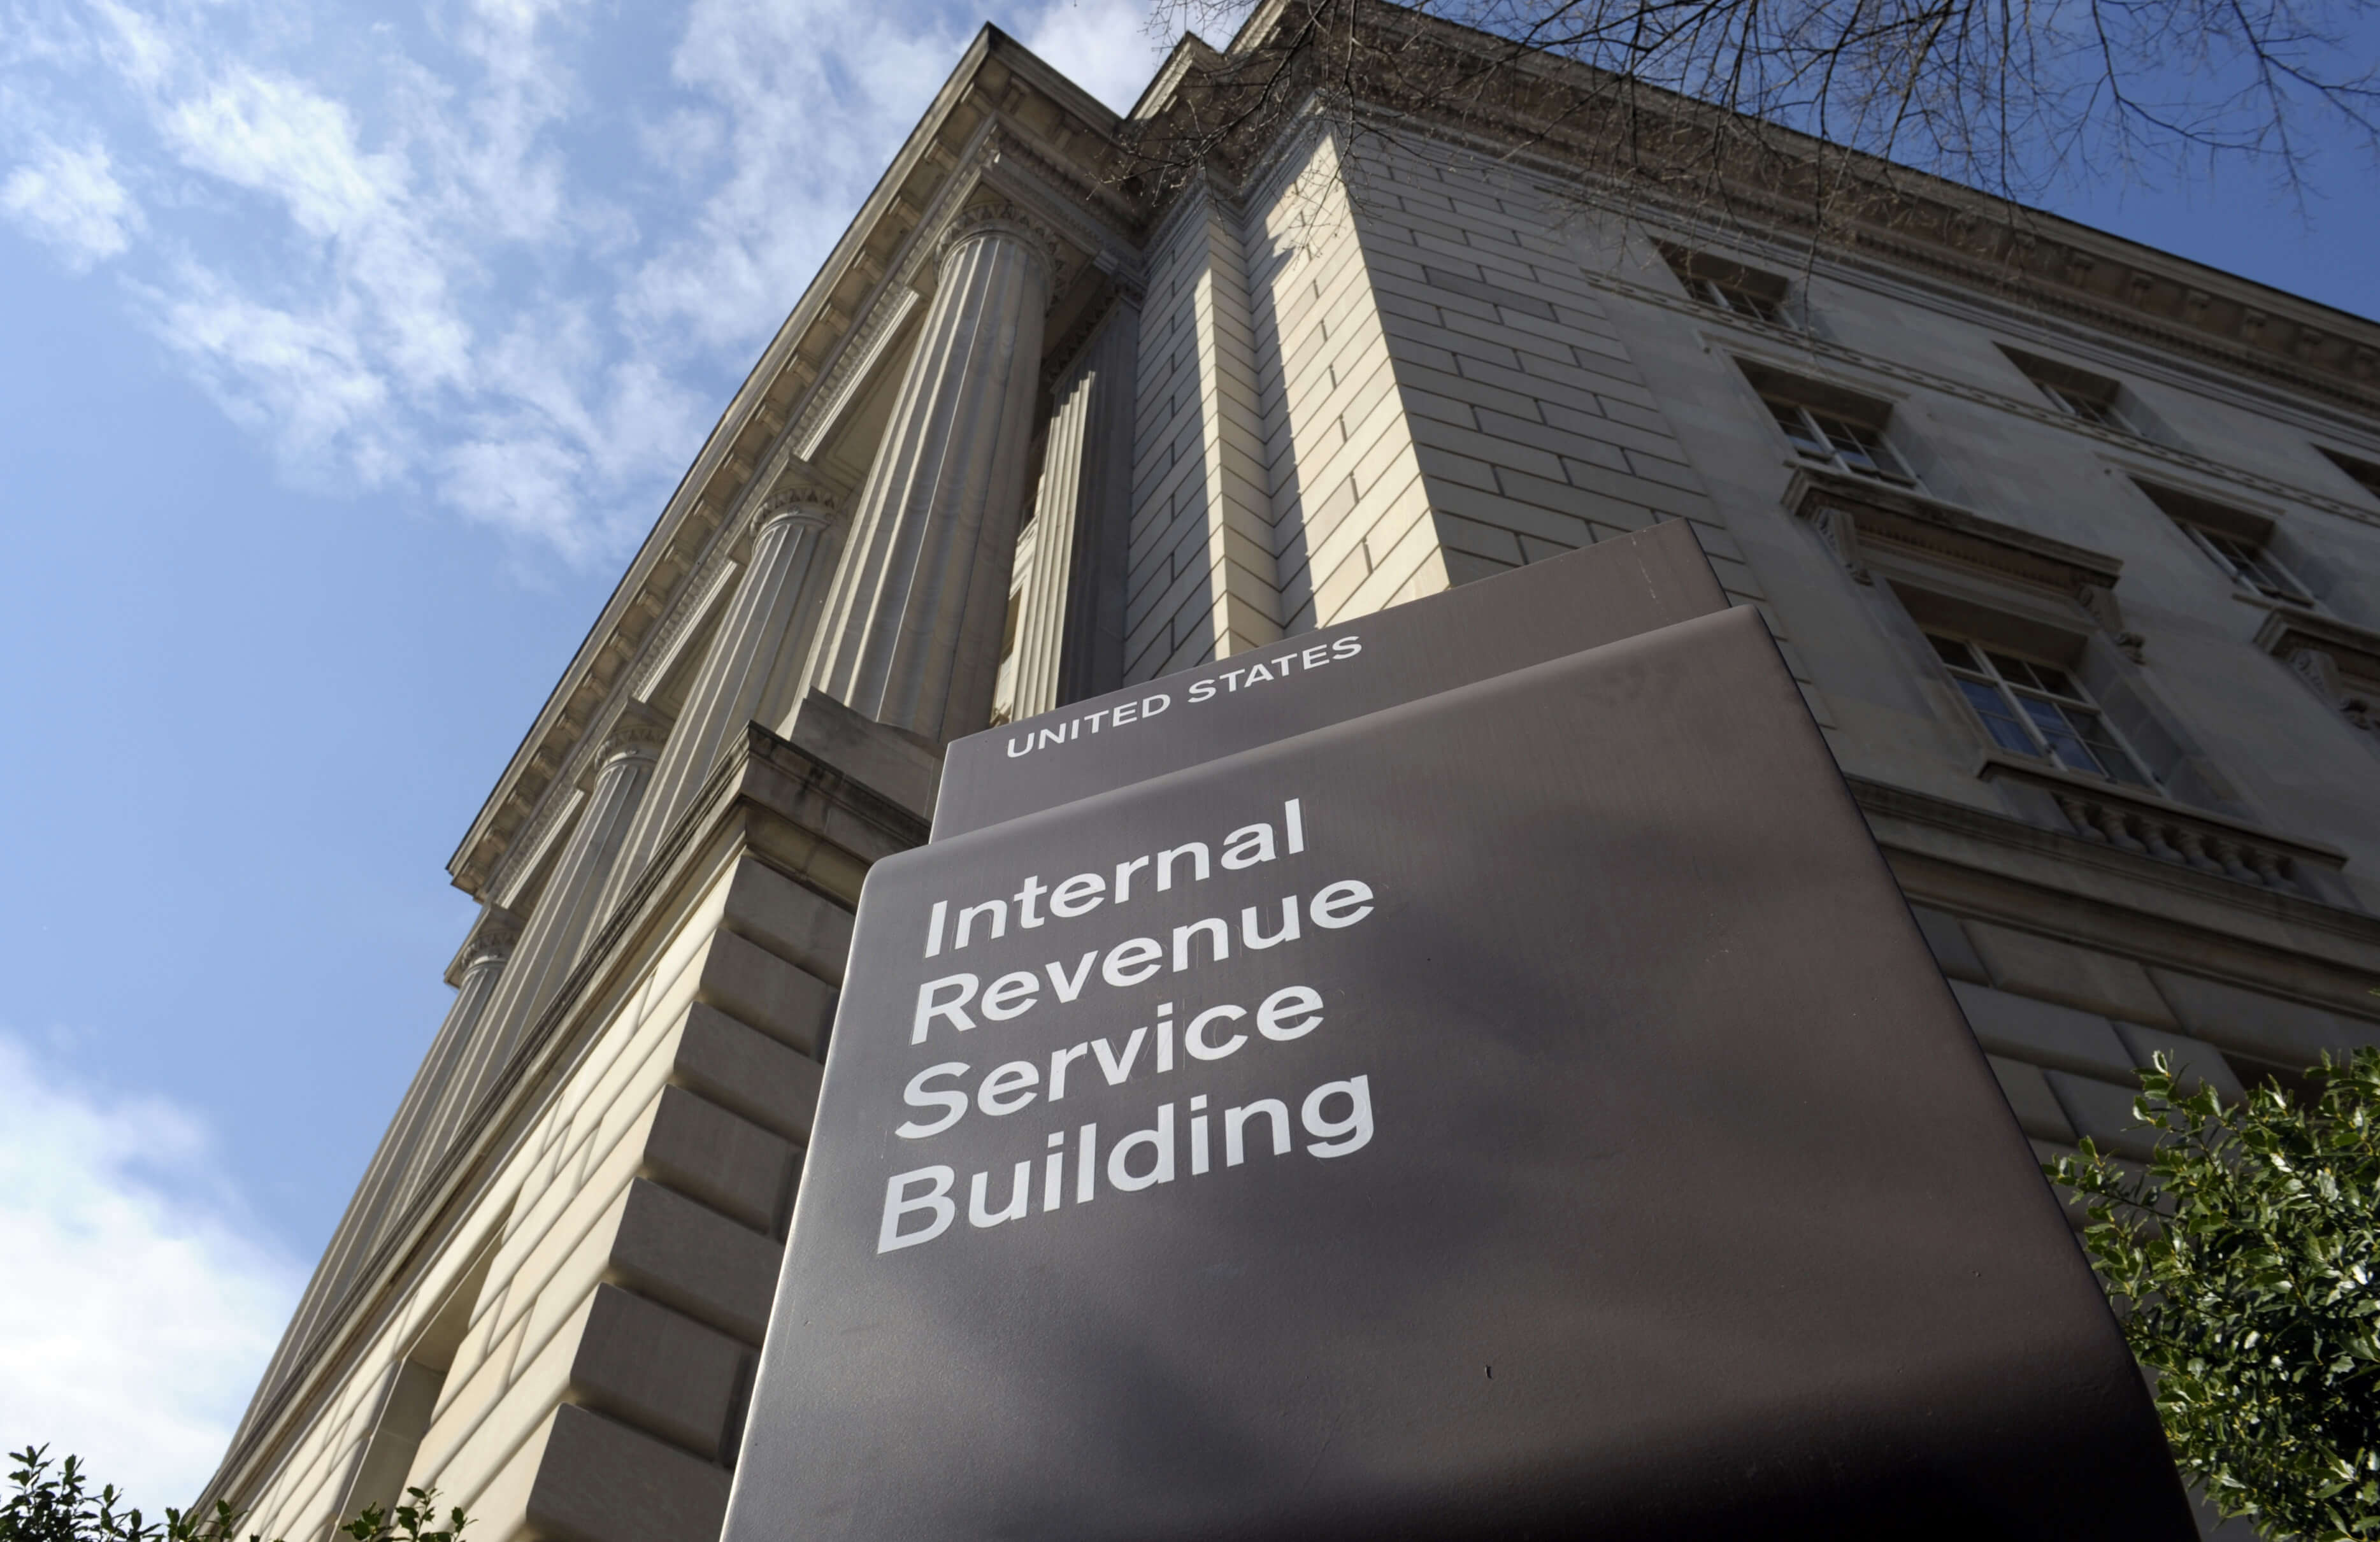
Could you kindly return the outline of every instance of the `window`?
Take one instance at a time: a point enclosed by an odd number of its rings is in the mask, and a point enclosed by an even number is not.
[[[1813,407],[1764,388],[1761,396],[1780,430],[1801,457],[1860,476],[1900,486],[1915,486],[1916,479],[1885,440],[1880,427],[1823,407]]]
[[[2233,583],[2272,601],[2314,609],[2313,592],[2285,565],[2274,549],[2274,521],[2179,490],[2140,482],[2141,490],[2168,515],[2205,557]]]
[[[2079,683],[2062,667],[2011,654],[1964,637],[1930,631],[1925,636],[1954,683],[1996,744],[2012,753],[2048,759],[2064,769],[2142,787],[2155,785]]]
[[[2313,596],[2263,544],[2189,522],[2180,522],[2180,528],[2205,554],[2236,583],[2278,601],[2311,607],[2314,603]]]
[[[2138,432],[2119,404],[2123,392],[2119,382],[2070,366],[2003,347],[2003,351],[2049,401],[2069,415],[2087,422],[2125,432]]]
[[[1660,249],[1666,261],[1690,297],[1702,303],[1733,314],[1771,324],[1787,324],[1784,304],[1789,290],[1785,279],[1719,258],[1666,245]]]
[[[2324,447],[2321,453],[2349,477],[2374,498],[2380,498],[2380,466]]]

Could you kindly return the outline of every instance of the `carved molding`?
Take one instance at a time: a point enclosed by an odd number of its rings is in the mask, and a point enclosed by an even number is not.
[[[938,268],[960,244],[985,235],[1003,236],[1017,241],[1041,257],[1051,276],[1054,294],[1060,261],[1060,237],[1057,232],[1026,208],[1013,200],[1005,199],[979,203],[963,210],[942,231],[935,244],[935,263]]]
[[[2052,590],[2069,598],[2135,663],[2143,659],[2143,639],[2127,627],[2115,594],[2122,563],[2114,556],[2022,529],[1901,488],[1808,466],[1798,466],[1785,500],[1791,511],[1812,526],[1852,579],[1864,585],[1874,581],[1865,558],[1868,544],[1897,548],[1927,562],[1950,565]]]
[[[837,485],[805,460],[789,455],[782,459],[770,484],[770,490],[759,501],[752,527],[756,530],[784,515],[816,515],[821,525],[844,513],[844,494]]]
[[[521,929],[516,920],[492,917],[483,920],[476,930],[466,951],[468,958],[464,972],[485,963],[500,963],[508,957],[518,940]]]
[[[2357,729],[2380,737],[2380,635],[2325,615],[2289,608],[2275,608],[2254,637],[2257,645],[2282,661],[2318,698]]]
[[[654,631],[629,681],[630,698],[643,701],[650,696],[676,654],[682,637],[698,622],[729,577],[731,540],[717,540],[680,589],[667,614]]]
[[[2046,795],[2074,833],[2088,842],[2222,879],[2333,904],[2325,877],[2343,870],[2348,858],[2335,847],[2293,839],[2186,806],[2151,793],[2064,771],[1995,751],[1986,757],[1978,775],[1986,782],[2010,782]]]
[[[632,702],[624,707],[619,717],[604,737],[596,759],[600,766],[625,758],[653,758],[666,740],[672,726],[667,720],[638,703]]]

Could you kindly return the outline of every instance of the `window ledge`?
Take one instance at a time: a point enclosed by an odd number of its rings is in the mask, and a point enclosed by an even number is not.
[[[1922,492],[1801,462],[1784,497],[1787,506],[1826,540],[1847,572],[1860,584],[1873,584],[1863,549],[1871,544],[2053,590],[2070,598],[2136,663],[2143,656],[2143,639],[2126,626],[2113,591],[2123,568],[2118,557],[2002,523]]]
[[[1976,774],[1986,783],[2009,783],[2046,798],[2078,836],[2091,842],[2281,892],[2327,901],[2336,886],[2323,880],[2346,867],[2347,855],[2334,847],[2277,835],[2255,825],[2187,806],[2160,795],[2061,770],[2048,764],[1995,750],[1985,754]]]

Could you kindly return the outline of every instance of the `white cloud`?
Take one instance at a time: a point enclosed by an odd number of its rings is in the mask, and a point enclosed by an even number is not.
[[[30,161],[15,168],[0,185],[0,209],[58,251],[70,267],[79,272],[127,251],[141,219],[132,197],[115,177],[107,148],[96,142],[77,150],[46,140],[40,142]]]
[[[1174,40],[1171,35],[1160,38],[1153,28],[1148,0],[1052,0],[1022,39],[1030,49],[1118,113],[1128,112],[1160,64]]]
[[[973,35],[978,15],[935,0],[861,6],[832,0],[687,0],[682,10],[622,12],[568,0],[430,0],[419,10],[251,0],[91,0],[64,10],[0,2],[0,15],[39,23],[37,45],[0,43],[0,140],[34,147],[0,177],[0,208],[80,270],[109,261],[146,322],[237,422],[272,448],[292,478],[318,489],[410,488],[528,551],[593,567],[613,564],[650,525],[735,382],[794,303]],[[1025,0],[1002,6],[998,20],[1104,100],[1126,107],[1161,57],[1143,0]],[[106,127],[105,142],[50,121],[62,102]]]
[[[28,1441],[82,1455],[99,1480],[116,1483],[153,1517],[167,1504],[187,1505],[213,1468],[298,1294],[299,1271],[227,1198],[219,1160],[203,1123],[170,1101],[92,1092],[64,1080],[22,1040],[0,1035],[0,1440],[14,1450]]]
[[[819,0],[776,5],[740,0],[694,0],[670,67],[672,80],[704,104],[666,117],[647,130],[647,142],[661,162],[677,168],[722,158],[727,163],[687,229],[645,261],[625,295],[626,314],[647,334],[686,329],[709,346],[748,347],[782,321],[965,47],[967,35],[892,10]]]

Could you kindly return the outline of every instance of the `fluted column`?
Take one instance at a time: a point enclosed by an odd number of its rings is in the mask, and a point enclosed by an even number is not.
[[[448,1113],[461,1095],[464,1072],[487,1008],[518,941],[518,927],[482,927],[458,981],[457,991],[423,1069],[425,1096],[407,1135],[403,1159],[391,1174],[391,1208],[401,1209],[419,1189],[427,1173],[443,1155],[453,1122]]]
[[[837,501],[824,483],[798,470],[783,478],[761,509],[748,564],[713,636],[684,707],[662,748],[647,793],[595,908],[595,925],[607,920],[710,774],[724,746],[762,712],[766,698],[785,693],[800,672],[813,630],[800,624],[803,601],[822,550],[831,545]]]
[[[443,1134],[449,1141],[565,980],[600,920],[596,910],[621,847],[648,787],[665,730],[649,716],[637,715],[615,725],[599,752],[598,768],[587,804],[525,929],[511,963],[499,978],[462,1077],[454,1124]]]
[[[1011,205],[994,203],[965,212],[943,239],[935,292],[872,470],[855,512],[848,544],[822,625],[809,684],[872,719],[941,742],[983,726],[989,719],[1004,617],[1010,563],[1024,494],[1044,322],[1054,269],[1052,239],[1028,216]]]
[[[439,1149],[428,1146],[481,1014],[513,943],[515,929],[506,923],[481,923],[455,997],[307,1288],[282,1346],[283,1354],[305,1343],[324,1314],[341,1301],[382,1239],[384,1228],[419,1185],[423,1170],[435,1161]]]
[[[1014,717],[1027,717],[1121,685],[1138,318],[1136,307],[1125,301],[1103,321],[1059,386],[1048,434],[1034,516],[1038,531],[1023,589],[1013,689]]]

